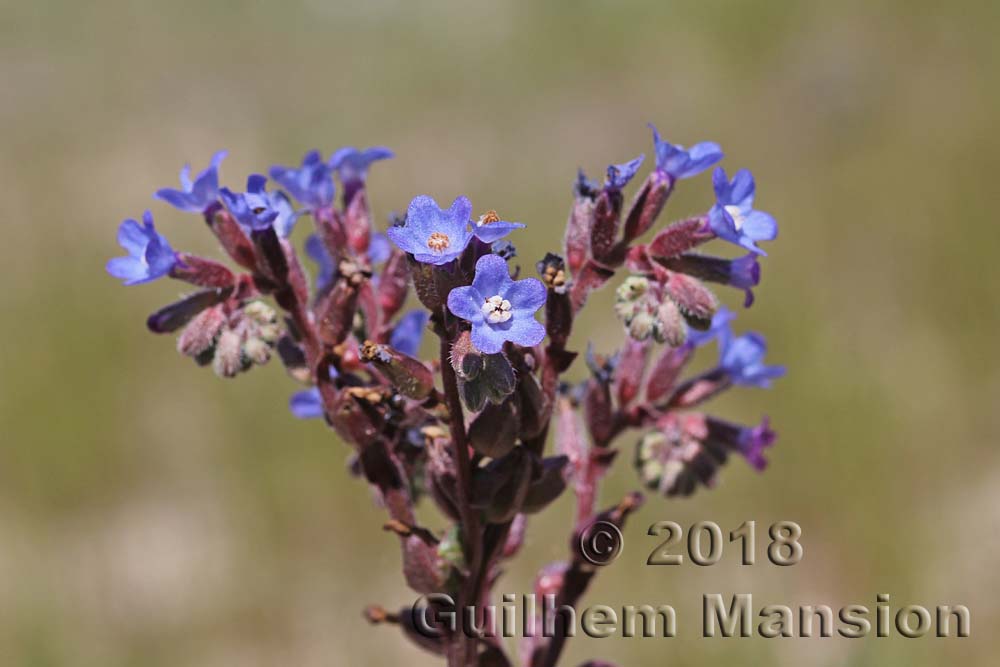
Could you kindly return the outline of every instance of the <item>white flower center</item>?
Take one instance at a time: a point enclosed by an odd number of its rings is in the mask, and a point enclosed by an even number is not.
[[[733,219],[736,231],[740,231],[745,221],[745,217],[740,208],[734,205],[729,205],[724,207]]]
[[[489,323],[494,324],[506,322],[510,320],[512,316],[511,308],[512,308],[510,301],[501,297],[499,294],[486,299],[480,310]]]

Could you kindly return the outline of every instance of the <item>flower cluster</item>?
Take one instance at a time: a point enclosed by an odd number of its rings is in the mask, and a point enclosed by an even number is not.
[[[526,226],[458,195],[446,209],[428,195],[418,195],[380,231],[371,212],[367,175],[373,163],[393,157],[388,148],[341,148],[326,159],[320,151],[307,152],[298,167],[278,166],[248,177],[242,192],[220,186],[219,171],[226,152],[215,153],[208,168],[192,180],[188,165],[180,173],[181,189],[160,189],[154,196],[180,211],[201,215],[231,263],[176,251],[154,226],[152,214],[121,223],[117,241],[128,255],[110,260],[106,271],[129,286],[167,277],[194,285],[195,291],[149,315],[148,326],[154,333],[176,333],[179,352],[229,378],[279,357],[290,378],[304,386],[289,399],[290,411],[299,418],[322,418],[354,452],[351,469],[371,486],[390,516],[385,528],[398,536],[404,579],[417,593],[444,593],[469,606],[485,602],[504,562],[518,554],[528,517],[545,509],[568,488],[576,498],[573,545],[592,522],[602,519],[620,526],[643,499],[637,491],[601,511],[598,489],[617,457],[619,436],[636,431],[634,465],[641,485],[667,496],[685,496],[713,483],[730,454],[740,454],[756,471],[766,468],[765,452],[777,437],[766,416],[758,426],[736,424],[699,411],[707,400],[734,386],[766,387],[785,370],[765,363],[766,343],[761,334],[732,332],[733,314],[707,285],[715,283],[743,290],[743,307],[750,307],[761,278],[762,242],[777,238],[775,218],[754,208],[756,187],[749,170],[726,175],[719,145],[705,141],[688,148],[667,142],[652,127],[655,161],[626,206],[626,191],[645,163],[645,156],[608,166],[603,184],[579,174],[560,253],[548,252],[536,265],[538,278],[516,263],[515,243]],[[512,665],[497,642],[460,632],[417,633],[414,616],[373,606],[365,612],[371,622],[397,625],[408,638],[456,665]],[[620,274],[614,309],[626,332],[620,349],[604,355],[588,347],[581,364],[571,344],[574,323],[593,292]],[[573,550],[566,560],[544,566],[537,585],[568,605],[577,603],[595,572],[580,553]],[[715,201],[702,212],[659,227],[659,218],[675,186],[712,168]],[[520,661],[527,667],[555,666],[567,637],[526,637]],[[418,502],[432,502],[452,525],[441,534],[418,525],[415,509]],[[702,373],[684,374],[697,350],[717,343],[719,361]],[[731,258],[702,254],[699,248],[715,239],[740,247],[741,254]],[[296,240],[299,219],[311,219],[313,231]],[[426,347],[428,330],[438,341],[433,353]],[[315,266],[310,280],[302,254]]]

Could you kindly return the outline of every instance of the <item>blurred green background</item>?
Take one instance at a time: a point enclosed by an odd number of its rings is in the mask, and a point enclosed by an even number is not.
[[[782,238],[769,246],[757,303],[737,324],[767,333],[773,359],[791,370],[771,391],[735,391],[711,407],[714,413],[749,422],[768,412],[781,435],[765,475],[736,460],[724,470],[718,488],[681,502],[652,498],[628,528],[624,555],[597,580],[584,604],[668,603],[678,608],[681,636],[672,640],[573,640],[563,665],[598,656],[621,664],[996,665],[1000,540],[998,305],[996,201],[1000,5],[994,2],[847,1],[837,2],[356,2],[4,2],[0,6],[0,184],[3,343],[0,356],[0,664],[21,666],[432,665],[390,628],[370,628],[359,616],[365,603],[405,606],[415,598],[402,584],[396,539],[378,529],[384,515],[343,468],[348,452],[319,422],[296,422],[284,406],[293,384],[276,364],[229,383],[177,356],[171,338],[146,334],[143,317],[184,289],[167,281],[125,290],[103,272],[119,221],[151,207],[175,248],[218,253],[199,220],[149,199],[188,160],[200,171],[216,148],[229,148],[222,182],[240,187],[246,173],[346,144],[391,146],[399,157],[375,168],[370,184],[379,219],[423,192],[448,202],[459,193],[531,226],[516,242],[527,266],[560,240],[577,166],[592,173],[651,149],[647,121],[680,144],[715,139],[727,150],[727,168],[750,167],[758,177],[758,205],[778,217]],[[971,639],[700,639],[701,594],[753,592],[757,603],[875,605],[876,592],[890,593],[894,604],[966,603],[973,613]],[[733,548],[716,567],[649,568],[643,564],[656,543],[644,530],[659,519],[718,521],[726,531],[746,520],[800,522],[806,558],[796,567],[738,566]],[[571,507],[568,496],[533,526],[527,548],[498,589],[526,593],[538,566],[564,556]],[[619,338],[608,290],[595,299],[573,342],[610,351]],[[672,218],[704,210],[712,201],[710,176],[684,183],[667,208]],[[609,503],[633,485],[633,472],[623,463],[603,492]],[[619,441],[630,459],[635,433]]]

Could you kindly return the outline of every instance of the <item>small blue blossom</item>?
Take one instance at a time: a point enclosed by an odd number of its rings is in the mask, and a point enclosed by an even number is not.
[[[452,289],[447,300],[449,310],[456,316],[472,324],[471,341],[478,350],[486,354],[498,354],[506,341],[525,346],[537,345],[545,336],[545,329],[534,317],[534,313],[546,302],[546,289],[539,280],[532,278],[515,281],[511,279],[506,262],[500,257],[490,254],[482,257],[478,260],[472,285]]]
[[[319,388],[314,386],[308,389],[296,392],[289,398],[289,408],[295,418],[304,419],[322,418],[324,414],[323,402]],[[336,379],[339,375],[335,368],[331,366],[329,368],[329,378]]]
[[[704,171],[721,160],[724,156],[720,146],[713,142],[701,142],[687,149],[680,145],[671,144],[661,139],[656,127],[650,124],[653,136],[656,158],[656,169],[669,175],[676,180],[692,177]]]
[[[180,171],[179,179],[182,186],[181,190],[166,188],[159,189],[154,196],[183,211],[198,213],[202,213],[217,201],[219,192],[218,183],[218,169],[222,161],[227,155],[227,151],[222,150],[215,153],[212,158],[209,167],[198,175],[192,183],[190,176],[191,164],[185,164]]]
[[[765,470],[767,462],[762,453],[775,442],[777,435],[770,427],[769,418],[765,416],[760,425],[753,427],[741,427],[738,438],[741,452],[752,467],[759,471]]]
[[[361,150],[354,147],[343,147],[334,152],[328,163],[330,168],[338,173],[340,179],[345,188],[353,190],[365,182],[368,170],[373,162],[394,157],[394,153],[386,147],[372,147]]]
[[[335,191],[331,168],[325,163],[319,151],[314,150],[306,154],[303,159],[300,168],[291,168],[278,165],[272,166],[269,172],[271,178],[285,189],[296,199],[312,211],[330,206],[333,202]]]
[[[645,155],[641,155],[636,158],[626,163],[608,166],[607,170],[606,187],[617,190],[624,188],[627,184],[636,174],[644,160]]]
[[[411,356],[417,356],[418,351],[429,315],[425,310],[412,310],[401,317],[390,335],[389,343],[392,348]]]
[[[284,238],[290,235],[298,217],[286,196],[280,192],[266,192],[266,177],[259,174],[253,174],[247,178],[246,193],[234,193],[224,186],[219,192],[225,205],[240,224],[254,231],[263,231],[273,226],[277,233]]]
[[[709,223],[712,230],[718,237],[747,249],[754,253],[766,255],[764,251],[757,247],[755,242],[773,240],[777,237],[778,229],[775,219],[765,212],[754,210],[755,183],[751,172],[745,169],[737,171],[731,182],[728,179],[725,170],[719,166],[713,174],[713,184],[717,201],[709,213]]]
[[[293,394],[289,400],[289,408],[295,418],[302,419],[308,419],[321,418],[324,413],[321,395],[318,388],[314,387],[309,389],[300,391]]]
[[[768,366],[763,363],[767,348],[765,339],[759,333],[751,332],[732,338],[727,331],[720,336],[721,355],[719,365],[727,373],[734,384],[769,388],[771,380],[783,376],[787,370],[782,366]]]
[[[516,222],[502,221],[494,210],[490,210],[473,223],[472,230],[474,235],[481,241],[488,244],[491,244],[505,236],[513,230],[526,227],[523,223]]]
[[[417,261],[435,265],[447,264],[461,255],[473,236],[469,229],[469,222],[472,209],[471,203],[464,195],[456,198],[449,210],[442,210],[433,198],[422,195],[414,198],[409,205],[404,226],[394,226],[387,230],[387,236],[395,245],[405,252],[412,254]]]
[[[152,281],[170,273],[177,261],[176,256],[167,240],[155,230],[151,211],[145,211],[142,224],[133,219],[126,219],[119,227],[117,238],[119,245],[128,252],[128,256],[112,258],[106,265],[106,269],[109,274],[124,281],[124,285],[133,285]]]

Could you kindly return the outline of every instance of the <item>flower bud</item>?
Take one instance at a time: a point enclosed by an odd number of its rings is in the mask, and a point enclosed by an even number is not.
[[[670,299],[664,299],[658,307],[656,321],[653,328],[653,336],[658,342],[665,343],[672,347],[678,347],[685,342],[687,333],[682,312],[678,307],[675,302]]]
[[[186,326],[178,338],[177,347],[179,352],[188,356],[198,359],[206,354],[211,354],[216,342],[217,337],[225,324],[227,318],[221,306],[214,306],[203,311]]]
[[[691,327],[700,330],[707,330],[711,325],[712,318],[720,306],[717,297],[697,279],[686,275],[674,272],[668,272],[668,276],[664,286],[666,293],[679,308],[685,319]]]
[[[673,389],[680,372],[690,359],[695,349],[693,344],[688,343],[675,347],[665,348],[650,370],[645,390],[646,401],[655,405]]]
[[[649,175],[634,200],[626,217],[623,234],[623,244],[627,245],[650,229],[660,214],[673,189],[674,181],[670,175],[660,170],[654,170]]]
[[[577,276],[589,256],[590,240],[595,218],[595,211],[594,194],[589,187],[580,188],[580,183],[587,183],[585,178],[580,171],[576,192],[576,197],[567,222],[564,240],[565,256],[569,270],[573,276]]]
[[[499,458],[504,456],[514,448],[520,427],[520,417],[512,399],[508,399],[499,404],[487,404],[479,415],[474,419],[469,428],[468,437],[471,445],[475,451],[491,458]]]
[[[182,280],[201,287],[212,288],[230,288],[235,286],[236,278],[230,269],[224,265],[212,260],[185,253],[178,253],[176,262],[171,269],[170,276],[176,279]]]
[[[253,244],[231,213],[220,206],[205,213],[210,227],[225,251],[237,264],[253,272],[257,272],[257,254]]]
[[[530,483],[521,511],[527,514],[537,513],[546,507],[559,497],[566,487],[565,470],[569,460],[567,456],[561,455],[543,459],[539,476]]]
[[[609,261],[617,239],[620,221],[620,216],[623,200],[620,190],[612,188],[603,188],[598,196],[594,204],[593,224],[590,239],[592,257],[598,262],[612,266],[617,264]]]
[[[344,225],[348,246],[355,254],[360,255],[367,251],[370,242],[372,225],[370,211],[365,190],[361,188],[351,198],[344,215]]]
[[[232,378],[249,367],[250,361],[243,355],[242,344],[239,334],[229,328],[221,330],[216,343],[212,366],[214,371],[219,377]]]
[[[495,459],[485,466],[476,470],[473,477],[473,503],[483,508],[487,522],[500,524],[510,521],[521,509],[531,482],[532,456],[524,447],[516,447],[501,459]]]
[[[668,258],[676,256],[688,251],[711,239],[715,236],[708,227],[707,216],[699,216],[676,222],[670,225],[657,234],[648,246],[648,251],[651,256],[658,258]]]
[[[649,346],[647,342],[627,339],[621,352],[615,372],[615,391],[619,407],[627,407],[637,396],[641,386],[648,358]]]
[[[357,307],[359,291],[359,284],[349,277],[341,277],[335,284],[328,294],[324,296],[316,307],[317,327],[321,340],[329,346],[336,346],[343,342],[351,332]]]
[[[422,400],[431,394],[434,388],[434,376],[430,369],[420,361],[387,345],[375,343],[369,340],[365,342],[361,349],[361,359],[377,368],[389,381],[395,390],[404,396],[417,400]]]
[[[387,322],[392,320],[404,303],[407,296],[410,272],[408,259],[406,254],[394,248],[382,271],[379,275],[377,290],[377,298],[381,311],[383,321]]]
[[[147,320],[147,328],[154,333],[168,333],[176,330],[183,326],[205,309],[222,302],[229,298],[233,291],[232,289],[225,289],[219,290],[214,289],[197,292],[163,308],[150,315]]]

